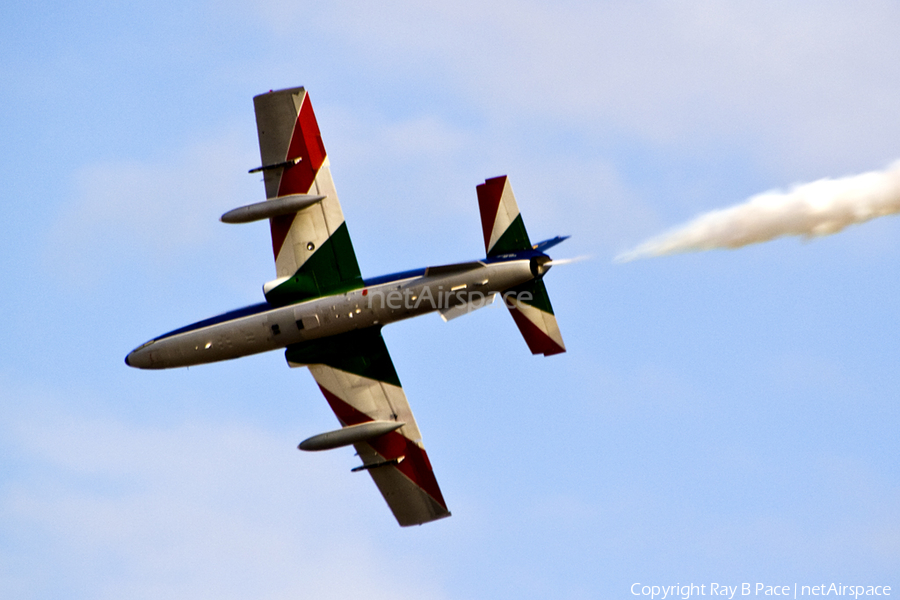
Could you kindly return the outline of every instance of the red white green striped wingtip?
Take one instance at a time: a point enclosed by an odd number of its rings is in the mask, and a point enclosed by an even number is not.
[[[280,305],[360,287],[361,279],[358,265],[331,175],[328,158],[308,93],[302,88],[293,88],[259,95],[254,98],[262,164],[258,170],[263,171],[267,199],[279,201],[295,196],[318,197],[315,202],[298,207],[297,211],[270,217],[270,224],[277,279],[266,286],[266,299],[273,304]]]

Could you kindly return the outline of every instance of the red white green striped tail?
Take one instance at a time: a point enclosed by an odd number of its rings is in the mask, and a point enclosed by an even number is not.
[[[509,181],[506,175],[489,179],[476,187],[482,222],[486,254],[488,258],[528,251],[535,249],[528,236]],[[565,352],[565,347],[542,276],[503,293],[507,306],[532,353],[547,356]]]

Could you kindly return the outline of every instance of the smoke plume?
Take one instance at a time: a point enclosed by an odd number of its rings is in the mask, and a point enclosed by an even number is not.
[[[615,260],[619,262],[683,252],[701,251],[719,248],[736,248],[794,234],[808,238],[833,234],[850,225],[864,222],[874,218],[900,212],[900,160],[886,169],[838,179],[825,179],[795,186],[787,192],[772,191],[754,196],[741,204],[703,214],[682,226],[644,242],[632,250],[619,254]]]

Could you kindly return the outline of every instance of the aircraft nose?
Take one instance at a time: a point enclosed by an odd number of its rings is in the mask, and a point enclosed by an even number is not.
[[[148,342],[130,352],[125,358],[126,365],[135,368],[143,369],[152,368],[152,362],[151,354],[148,347],[152,342]]]

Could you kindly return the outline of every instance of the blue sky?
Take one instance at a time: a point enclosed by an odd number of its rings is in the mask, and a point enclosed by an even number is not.
[[[20,598],[396,598],[629,598],[632,583],[900,585],[900,473],[897,281],[900,270],[900,221],[888,216],[812,242],[788,238],[752,247],[613,264],[614,255],[671,226],[769,189],[882,168],[900,156],[899,7],[889,2],[746,3],[414,2],[361,3],[261,1],[252,6],[234,2],[160,2],[149,8],[109,2],[13,2],[0,20],[0,167],[6,211],[0,243],[3,270],[0,373],[0,596]],[[124,354],[150,337],[219,312],[259,301],[261,284],[275,276],[267,227],[221,225],[219,214],[265,197],[259,176],[252,95],[299,84],[309,88],[364,276],[477,257],[483,249],[474,186],[488,177],[508,173],[532,238],[572,235],[553,255],[594,257],[550,272],[546,280],[569,353],[548,359],[531,356],[506,311],[496,305],[445,325],[436,315],[390,326],[384,332],[453,517],[421,528],[399,529],[368,476],[349,473],[357,460],[348,449],[312,455],[298,453],[296,443],[337,423],[308,372],[288,369],[280,352],[184,370],[146,373],[125,367]]]

